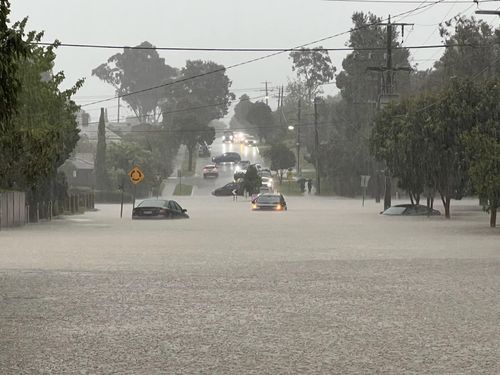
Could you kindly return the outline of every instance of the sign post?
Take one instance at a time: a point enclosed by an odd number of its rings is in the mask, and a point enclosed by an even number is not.
[[[136,188],[137,184],[141,182],[144,178],[144,175],[140,168],[136,166],[134,166],[129,172],[128,174],[132,183],[134,184],[133,203],[133,208],[135,208]]]
[[[361,178],[361,185],[363,194],[362,201],[362,205],[364,208],[364,206],[366,191],[370,177],[369,175],[362,175]]]

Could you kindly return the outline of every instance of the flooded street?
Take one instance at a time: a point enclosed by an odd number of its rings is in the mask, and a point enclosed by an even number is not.
[[[288,197],[288,212],[252,212],[246,200],[197,196],[177,199],[192,218],[174,221],[131,221],[129,206],[123,219],[119,219],[119,206],[101,205],[97,211],[0,233],[0,373],[121,373],[125,374],[188,373],[477,373],[494,374],[500,372],[500,301],[500,233],[485,226],[488,218],[472,201],[456,202],[451,222],[441,217],[387,217],[379,215],[380,205],[345,199],[309,197]]]

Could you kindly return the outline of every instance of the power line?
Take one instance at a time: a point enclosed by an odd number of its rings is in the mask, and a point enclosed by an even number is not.
[[[200,49],[195,49],[198,50],[218,52],[222,51],[241,52],[246,52],[250,51],[255,52],[285,52],[289,51],[294,52],[308,52],[320,49],[322,51],[334,52],[351,51],[370,51],[385,50],[385,47],[335,47],[329,48],[322,47],[320,48],[306,48],[294,49],[272,48],[255,48],[251,49],[243,48],[234,48],[228,49],[222,48]],[[428,45],[422,44],[424,45],[405,46],[393,47],[393,49],[432,49],[439,48],[462,47],[481,47],[481,45],[467,44],[456,44],[450,45],[436,44]],[[179,51],[184,49],[181,47],[173,47],[173,50]],[[233,66],[225,68],[226,70],[232,68]],[[100,46],[96,45],[95,48],[101,48]],[[244,91],[245,89],[234,89]],[[197,76],[190,78],[198,78]],[[116,48],[122,48],[121,46]],[[177,83],[176,81],[171,83]],[[219,71],[214,71],[215,73]]]
[[[120,95],[86,104],[81,106],[82,107],[102,103],[120,98],[142,93],[173,85],[179,83],[217,73],[221,73],[234,68],[246,65],[266,59],[288,52],[289,52],[315,44],[347,34],[357,30],[365,29],[380,24],[383,20],[375,22],[329,36],[298,46],[288,49],[286,49],[253,59],[248,60],[215,70],[192,76],[183,78],[170,82],[129,93]],[[414,9],[397,14],[392,18],[396,18],[410,13],[433,6],[444,1],[445,0],[437,0],[430,3],[426,3],[417,7]]]
[[[335,2],[358,3],[371,3],[404,4],[422,4],[422,1],[416,0],[322,0],[328,2]],[[472,1],[460,0],[446,0],[439,3],[446,4],[470,4]],[[497,2],[500,0],[481,0],[476,3],[484,3]]]

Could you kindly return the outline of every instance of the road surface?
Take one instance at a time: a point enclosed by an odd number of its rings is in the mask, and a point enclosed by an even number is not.
[[[500,231],[488,229],[488,216],[471,201],[455,207],[453,219],[384,217],[378,214],[381,205],[355,200],[312,197],[289,197],[287,212],[252,212],[247,201],[204,195],[177,199],[192,217],[184,221],[131,221],[129,205],[124,218],[119,220],[119,206],[101,205],[97,211],[0,233],[0,374],[282,374],[500,374]]]

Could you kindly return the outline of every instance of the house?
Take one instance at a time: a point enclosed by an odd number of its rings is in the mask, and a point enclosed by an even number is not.
[[[67,181],[70,186],[89,187],[95,187],[94,159],[94,155],[90,153],[77,153],[72,157],[67,160],[59,169],[65,173]]]

